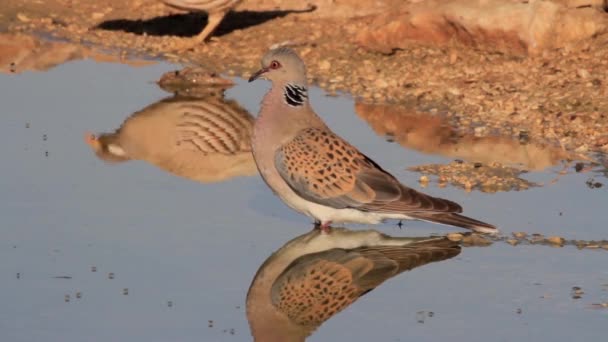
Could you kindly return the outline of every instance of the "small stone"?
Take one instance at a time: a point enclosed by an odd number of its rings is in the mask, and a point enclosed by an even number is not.
[[[527,234],[528,233],[522,232],[516,232],[512,233],[515,238],[520,239],[526,238]]]
[[[459,233],[450,233],[449,235],[448,233],[446,237],[451,241],[459,241],[463,240],[463,235]]]
[[[474,132],[476,136],[481,136],[485,135],[487,128],[486,126],[479,126],[474,128]]]
[[[388,82],[385,80],[381,78],[379,78],[374,81],[374,86],[380,88],[386,88],[388,86]]]
[[[462,241],[465,245],[474,246],[488,246],[492,244],[492,242],[488,239],[478,234],[474,234],[466,236],[465,236]]]
[[[429,182],[429,178],[426,176],[424,175],[419,178],[419,182],[422,187],[426,187],[427,186]]]
[[[451,49],[449,55],[449,62],[450,64],[454,64],[456,63],[458,58],[458,54],[457,50],[453,49]]]
[[[451,87],[447,89],[448,93],[455,96],[460,96],[462,94],[460,90],[456,88],[452,87]]]
[[[552,236],[545,239],[550,243],[556,245],[563,245],[565,240],[564,239],[564,238],[557,236]]]
[[[28,22],[32,20],[29,17],[22,13],[18,13],[16,16],[19,21],[24,22]]]
[[[590,72],[585,69],[578,69],[577,71],[577,75],[581,78],[585,79],[589,77],[590,77]]]
[[[515,239],[507,239],[506,242],[511,245],[514,246],[518,244],[519,244],[519,240]]]
[[[329,70],[331,67],[331,63],[327,60],[321,60],[323,61],[319,62],[319,69],[323,71]]]

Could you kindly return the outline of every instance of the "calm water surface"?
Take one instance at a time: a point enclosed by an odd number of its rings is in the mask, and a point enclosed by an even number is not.
[[[113,132],[132,113],[169,96],[153,83],[162,73],[178,67],[162,63],[138,68],[121,65],[79,61],[59,66],[47,72],[0,76],[2,112],[0,130],[0,153],[2,160],[0,183],[0,216],[3,222],[0,234],[0,330],[5,341],[251,341],[245,310],[245,295],[258,268],[271,253],[311,228],[308,219],[288,209],[275,197],[257,175],[228,177],[223,181],[200,183],[172,175],[142,160],[112,165],[100,161],[83,141],[84,131]],[[496,243],[486,248],[464,248],[457,257],[419,268],[394,277],[322,325],[309,341],[541,341],[602,340],[606,338],[608,309],[593,309],[590,304],[608,302],[608,251],[577,250],[573,247],[518,246]],[[592,190],[584,183],[592,176],[597,182],[608,183],[602,173],[575,173],[571,165],[555,184],[526,190],[491,194],[432,184],[423,191],[462,203],[466,214],[500,226],[504,234],[521,231],[589,240],[608,239],[608,185]],[[464,155],[434,148],[424,141],[413,144],[425,153],[403,147],[408,143],[388,143],[378,126],[370,127],[349,97],[326,97],[321,90],[312,89],[312,104],[333,129],[408,184],[419,189],[418,174],[405,169],[425,163],[443,163]],[[269,84],[239,81],[238,85],[225,93],[254,115]],[[411,221],[400,230],[393,222],[373,228],[392,236],[423,236],[460,230]],[[565,165],[557,159],[541,166],[523,177],[531,181],[549,183]],[[492,160],[491,145],[475,155]],[[580,299],[572,299],[572,288],[578,286],[584,293]],[[529,158],[533,162],[544,158],[542,153]]]

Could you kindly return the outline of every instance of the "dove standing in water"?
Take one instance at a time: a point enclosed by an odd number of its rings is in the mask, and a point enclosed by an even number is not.
[[[264,180],[277,195],[293,209],[315,219],[317,226],[328,233],[332,222],[347,222],[375,224],[387,219],[415,219],[467,228],[478,232],[493,233],[498,232],[494,226],[459,214],[462,210],[461,206],[451,201],[423,194],[402,184],[393,176],[342,138],[333,133],[311,107],[308,99],[306,69],[305,64],[293,50],[283,47],[271,50],[264,55],[261,62],[262,67],[248,81],[264,78],[272,82],[272,86],[262,101],[259,115],[254,125],[252,145],[255,162]]]
[[[193,45],[199,44],[205,41],[213,32],[221,22],[224,17],[228,12],[243,0],[159,0],[171,7],[186,11],[205,12],[208,14],[208,22],[204,29],[193,39]]]

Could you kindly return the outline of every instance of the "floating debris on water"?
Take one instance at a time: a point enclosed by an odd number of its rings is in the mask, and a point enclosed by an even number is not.
[[[603,302],[605,303],[594,303],[590,305],[592,307],[590,308],[599,309],[608,309],[608,302]]]
[[[423,311],[418,311],[416,314],[416,319],[418,323],[423,324],[424,324],[427,317],[430,318],[434,317],[434,313],[435,312],[422,310]]]
[[[581,287],[575,286],[571,288],[573,289],[572,290],[571,293],[572,299],[580,299],[584,293],[584,292]]]
[[[597,189],[602,187],[603,185],[603,183],[595,181],[595,179],[593,178],[591,178],[586,181],[586,183],[587,187],[591,189]]]

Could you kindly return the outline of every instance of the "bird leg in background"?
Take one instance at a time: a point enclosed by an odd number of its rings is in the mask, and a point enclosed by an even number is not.
[[[178,43],[177,47],[173,49],[178,52],[192,50],[205,42],[217,27],[225,16],[226,12],[217,12],[213,13],[208,13],[208,20],[207,24],[203,30],[199,34],[192,38],[186,38],[182,43]]]
[[[226,12],[222,11],[220,12],[208,13],[208,22],[202,32],[197,35],[194,39],[197,44],[205,43],[203,42],[210,36],[220,23],[226,14]]]
[[[315,229],[320,229],[321,231],[322,232],[328,234],[331,232],[331,221],[323,222],[323,223],[319,221],[315,221],[314,226]]]

